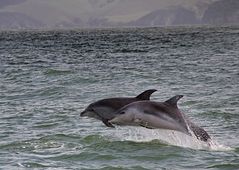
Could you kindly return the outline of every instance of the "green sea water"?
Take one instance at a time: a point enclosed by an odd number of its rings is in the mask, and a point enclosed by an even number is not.
[[[103,29],[90,30],[14,31],[0,31],[0,169],[8,170],[37,169],[67,169],[133,170],[210,169],[239,169],[239,46],[239,27],[179,27],[157,28]],[[213,144],[209,146],[189,136],[170,131],[146,129],[142,127],[118,127],[114,129],[105,127],[103,123],[91,118],[80,118],[80,112],[91,103],[103,98],[125,96],[135,96],[151,87],[159,90],[152,95],[152,100],[164,101],[173,96],[179,94],[184,96],[179,102],[179,107],[193,122],[202,127],[209,133],[213,140]]]

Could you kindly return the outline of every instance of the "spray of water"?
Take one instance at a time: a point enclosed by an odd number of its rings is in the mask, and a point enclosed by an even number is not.
[[[116,140],[126,141],[143,142],[149,142],[153,140],[158,140],[162,143],[170,145],[178,146],[183,147],[194,149],[204,150],[221,151],[231,150],[232,148],[219,144],[218,142],[212,139],[210,141],[206,142],[201,141],[197,139],[195,135],[189,136],[183,133],[176,131],[160,129],[148,129],[141,127],[136,127],[128,126],[126,127],[118,127],[113,131],[109,131],[107,135]]]

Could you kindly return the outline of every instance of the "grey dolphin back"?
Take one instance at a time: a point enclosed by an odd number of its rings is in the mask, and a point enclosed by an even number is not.
[[[210,138],[211,140],[211,138],[207,132],[202,128],[199,126],[198,126],[190,121],[188,117],[186,116],[181,112],[180,111],[181,115],[179,113],[178,117],[179,115],[179,120],[188,125],[189,126],[188,128],[192,130],[194,134],[197,138],[198,139],[202,141],[207,142]],[[178,109],[177,104],[177,102],[184,96],[182,95],[177,95],[173,97],[166,101],[164,102],[170,105],[171,106],[176,107],[174,108]]]
[[[151,94],[155,92],[156,91],[158,90],[155,89],[151,89],[147,90],[143,92],[137,96],[136,97],[137,99],[142,100],[150,100],[150,98]]]
[[[172,106],[177,107],[177,102],[184,96],[182,95],[177,95],[171,98],[164,102],[167,103]]]
[[[179,111],[181,110],[179,109],[177,104],[179,100],[184,96],[182,95],[175,95],[175,96],[165,101],[164,103],[168,105],[172,110],[171,111],[175,114],[171,115],[176,119],[177,119],[180,124],[185,127],[185,129],[189,130],[187,125],[188,125],[187,121],[185,120],[185,116],[183,112]],[[189,131],[188,130],[188,134],[190,134],[191,135]]]

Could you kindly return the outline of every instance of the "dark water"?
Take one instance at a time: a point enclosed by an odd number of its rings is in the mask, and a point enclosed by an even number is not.
[[[25,31],[0,32],[0,154],[0,169],[100,169],[104,170],[115,169],[119,170],[124,169],[150,170],[155,169],[239,169],[239,45],[239,27],[201,27],[195,28],[175,27],[171,28],[126,29],[58,31]],[[183,94],[184,98],[180,100],[179,107],[197,124],[205,128],[212,137],[216,144],[210,148],[186,136],[177,135],[172,132],[163,132],[141,128],[121,127],[114,129],[108,128],[96,120],[88,118],[82,118],[78,115],[88,104],[102,98],[120,96],[135,96],[148,88],[155,88],[159,90],[151,96],[153,100],[163,101],[177,94]]]

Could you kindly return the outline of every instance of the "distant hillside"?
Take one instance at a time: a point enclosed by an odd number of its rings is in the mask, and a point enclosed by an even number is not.
[[[160,26],[179,25],[187,25],[198,24],[199,22],[194,12],[188,9],[181,7],[172,7],[168,9],[162,9],[154,11],[146,15],[135,21],[130,23],[130,25],[143,26]]]
[[[8,12],[0,12],[0,29],[16,29],[33,28],[37,28],[45,26],[41,23],[41,22],[26,15],[20,13]]]
[[[202,23],[213,24],[233,23],[239,24],[239,0],[219,0],[221,1],[217,1],[209,5],[208,9],[206,10],[202,19]]]
[[[134,26],[158,26],[179,25],[183,25],[206,24],[225,24],[230,23],[235,24],[239,24],[239,0],[220,0],[207,4],[208,5],[205,11],[195,11],[194,9],[196,8],[200,10],[200,8],[204,9],[206,4],[203,4],[202,3],[194,8],[185,8],[180,6],[176,7],[175,6],[167,9],[162,9],[156,10],[142,17],[135,21],[129,23],[129,25]],[[200,12],[204,12],[201,15]]]
[[[0,0],[0,8],[4,8],[6,6],[19,4],[24,2],[27,0]]]
[[[145,27],[156,26],[185,25],[204,24],[223,24],[228,23],[239,24],[239,0],[160,0],[69,0],[65,1],[61,0],[44,0],[38,1],[34,0],[0,0],[0,29],[6,29],[43,28],[55,29],[56,28],[75,28],[90,27],[94,28],[99,27],[111,27],[134,26],[143,26]]]

